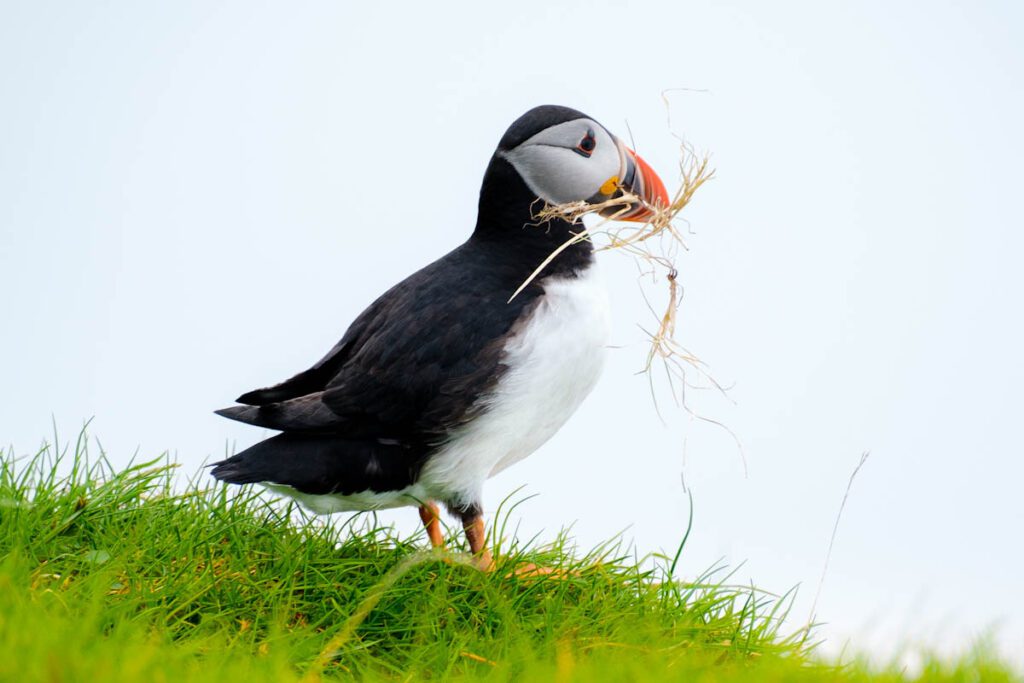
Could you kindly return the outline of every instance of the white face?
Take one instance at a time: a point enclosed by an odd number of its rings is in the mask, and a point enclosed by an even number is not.
[[[609,133],[593,120],[582,118],[549,127],[502,154],[513,166],[535,194],[553,205],[591,199],[603,188],[609,189],[609,182],[615,183],[624,165],[621,150]]]

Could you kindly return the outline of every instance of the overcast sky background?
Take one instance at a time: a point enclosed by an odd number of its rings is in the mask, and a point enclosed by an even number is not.
[[[696,89],[669,94],[673,128],[712,157],[718,172],[687,211],[694,233],[679,264],[685,292],[678,336],[729,386],[734,404],[709,391],[692,394],[690,407],[727,425],[744,444],[749,476],[731,436],[664,404],[667,428],[656,417],[641,367],[646,349],[638,324],[649,320],[629,258],[604,253],[603,271],[614,300],[614,348],[603,381],[569,424],[536,455],[493,480],[485,490],[490,511],[517,486],[536,496],[520,508],[523,537],[568,526],[586,548],[623,529],[641,552],[675,548],[687,523],[684,472],[695,506],[694,530],[681,566],[692,577],[719,560],[742,565],[738,578],[781,592],[799,583],[798,621],[810,607],[844,487],[863,450],[872,455],[853,485],[818,609],[833,651],[845,642],[884,653],[905,642],[959,647],[993,627],[1004,652],[1024,662],[1022,363],[1024,88],[1024,7],[1018,3],[804,2],[519,2],[512,5],[415,3],[4,2],[0,3],[0,442],[28,454],[51,432],[51,417],[70,440],[86,418],[115,463],[172,450],[188,470],[267,435],[211,414],[245,390],[282,380],[319,358],[369,302],[395,282],[462,242],[472,228],[481,173],[505,127],[528,107],[547,102],[577,107],[628,139],[672,186],[678,156],[660,93],[667,88]],[[386,517],[412,530],[418,517],[410,509]]]

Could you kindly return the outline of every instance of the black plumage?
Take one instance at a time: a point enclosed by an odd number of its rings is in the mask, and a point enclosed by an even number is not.
[[[427,458],[459,427],[474,418],[505,371],[501,356],[506,338],[543,295],[543,286],[535,281],[509,303],[508,299],[542,261],[570,236],[571,225],[558,219],[538,226],[533,217],[538,199],[500,152],[512,148],[543,128],[585,116],[572,108],[537,107],[519,119],[504,135],[486,170],[481,188],[477,224],[468,241],[395,286],[375,301],[352,324],[340,342],[311,368],[276,386],[249,392],[237,398],[240,405],[216,411],[225,417],[283,432],[215,465],[212,474],[230,483],[271,482],[312,494],[400,490],[414,482]],[[593,259],[591,243],[583,241],[561,253],[545,270],[545,276],[572,276],[587,267]]]

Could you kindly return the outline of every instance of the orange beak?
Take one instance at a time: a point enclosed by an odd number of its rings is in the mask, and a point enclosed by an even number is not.
[[[618,190],[610,196],[619,196],[623,190],[639,197],[642,201],[630,206],[624,213],[621,206],[611,207],[601,212],[602,215],[624,221],[645,222],[653,216],[654,209],[668,207],[671,201],[663,182],[654,170],[634,151],[616,140],[619,147],[622,164]]]

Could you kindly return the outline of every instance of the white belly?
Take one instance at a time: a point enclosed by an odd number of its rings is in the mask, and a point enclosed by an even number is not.
[[[378,510],[413,505],[429,499],[427,492],[417,483],[399,490],[380,492],[366,491],[349,494],[312,494],[299,491],[290,486],[268,483],[262,484],[274,492],[294,499],[307,509],[316,514],[323,515],[342,512]]]
[[[545,294],[528,319],[506,345],[504,363],[508,368],[487,403],[486,411],[455,435],[427,462],[418,483],[433,497],[457,504],[468,504],[479,501],[483,483],[489,477],[529,455],[549,439],[576,410],[595,385],[602,369],[610,324],[607,296],[592,266],[577,278],[547,278],[542,282]]]

